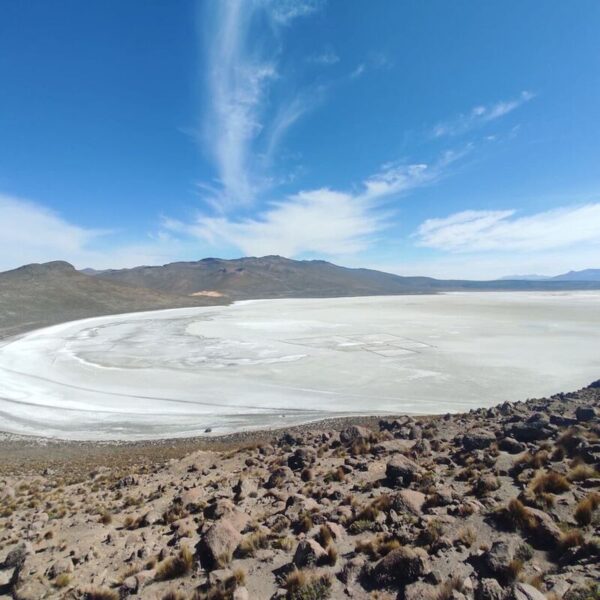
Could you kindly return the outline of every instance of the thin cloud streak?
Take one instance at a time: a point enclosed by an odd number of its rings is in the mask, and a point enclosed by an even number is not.
[[[432,134],[434,138],[464,134],[473,129],[500,118],[512,112],[535,97],[535,94],[529,91],[523,91],[519,96],[513,99],[501,101],[488,105],[483,105],[475,106],[469,113],[460,115],[456,118],[448,121],[438,123],[433,129]]]
[[[572,246],[578,244],[600,244],[600,203],[590,203],[583,205],[563,207],[529,216],[515,217],[516,210],[486,211],[464,211],[439,219],[428,219],[417,229],[417,245],[451,252],[522,251],[537,251]]]

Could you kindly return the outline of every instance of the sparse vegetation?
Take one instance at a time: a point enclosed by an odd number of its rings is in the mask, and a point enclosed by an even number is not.
[[[600,505],[600,494],[595,492],[588,495],[577,504],[574,514],[575,519],[580,526],[590,525],[592,522],[593,515]]]
[[[331,576],[327,573],[321,573],[304,570],[294,570],[287,576],[285,584],[288,600],[325,600],[331,597]]]
[[[193,569],[194,557],[192,552],[187,546],[183,546],[177,556],[168,557],[158,564],[156,571],[156,580],[169,580],[186,575]]]

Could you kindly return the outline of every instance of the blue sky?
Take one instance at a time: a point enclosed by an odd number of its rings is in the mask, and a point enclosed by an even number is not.
[[[280,254],[294,258],[325,258],[344,265],[373,267],[397,273],[454,277],[491,278],[516,273],[555,274],[569,269],[600,268],[600,7],[596,0],[568,3],[556,0],[490,2],[430,0],[424,2],[313,0],[188,0],[145,2],[129,0],[4,2],[0,8],[0,269],[61,258],[81,267],[119,267],[221,256]]]

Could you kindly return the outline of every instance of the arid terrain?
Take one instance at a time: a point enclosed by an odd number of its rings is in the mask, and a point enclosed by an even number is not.
[[[166,600],[219,599],[332,599],[532,600],[545,599],[585,600],[599,597],[600,559],[600,382],[577,392],[440,417],[405,417],[327,423],[270,434],[235,436],[222,440],[110,445],[5,438],[1,443],[3,459],[0,480],[0,594],[17,599],[58,598],[100,600],[135,598]]]

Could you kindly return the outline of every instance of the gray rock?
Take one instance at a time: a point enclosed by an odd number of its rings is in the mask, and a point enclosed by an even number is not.
[[[546,596],[538,590],[529,584],[519,582],[514,585],[512,593],[514,600],[546,600]]]
[[[300,542],[297,547],[292,561],[295,566],[299,568],[309,567],[317,565],[326,556],[326,552],[320,544],[315,539],[308,539]]]
[[[439,596],[439,591],[437,587],[421,581],[407,585],[404,591],[404,600],[438,600]]]
[[[576,417],[578,421],[586,422],[593,420],[597,416],[595,408],[592,406],[579,406],[576,410]]]
[[[344,444],[348,445],[360,440],[368,440],[371,435],[371,431],[365,427],[357,426],[350,426],[340,432],[340,441]]]
[[[406,487],[415,479],[420,470],[420,468],[417,463],[401,454],[397,454],[386,464],[386,475],[391,482],[396,485],[400,485]]]
[[[258,489],[258,485],[256,480],[245,477],[241,477],[238,481],[233,490],[236,500],[240,501],[248,497],[257,493]]]
[[[379,587],[386,587],[396,585],[404,585],[415,582],[419,578],[424,575],[430,570],[428,554],[421,548],[417,548],[401,547],[390,552],[376,564],[372,572],[373,582]]]
[[[555,547],[562,541],[562,531],[549,514],[537,509],[531,508],[528,507],[528,511],[535,521],[535,537],[537,542],[550,547]]]
[[[242,539],[242,537],[238,530],[226,519],[220,519],[207,530],[196,547],[196,551],[202,567],[211,570],[217,567],[231,557]]]
[[[6,554],[4,562],[2,565],[3,568],[7,568],[18,567],[22,564],[27,556],[33,553],[33,548],[29,542],[22,542]]]
[[[525,444],[522,443],[511,437],[507,436],[500,440],[499,445],[500,450],[507,452],[511,454],[518,454],[524,452],[526,448]]]
[[[293,470],[300,470],[308,467],[316,461],[317,455],[316,451],[314,449],[306,447],[296,448],[293,454],[288,457],[288,466]]]
[[[54,579],[60,575],[72,573],[74,570],[74,564],[70,558],[65,558],[58,560],[51,565],[47,571],[46,574],[49,579]]]
[[[465,450],[470,451],[480,449],[484,449],[490,446],[490,444],[496,441],[496,437],[493,432],[485,429],[477,428],[479,429],[474,429],[464,434],[462,443]]]
[[[490,578],[485,578],[480,580],[478,587],[476,588],[475,597],[476,600],[506,600],[507,592],[499,583],[496,579]]]
[[[486,567],[494,576],[501,577],[505,576],[509,569],[511,563],[514,559],[514,545],[506,541],[497,541],[492,544],[492,547],[483,556],[483,561]]]
[[[270,476],[265,486],[268,489],[280,487],[287,482],[294,476],[292,471],[289,467],[283,466],[274,470]]]
[[[418,516],[418,515],[422,514],[424,504],[426,500],[426,495],[418,491],[405,489],[400,491],[394,498],[393,503],[394,509],[399,513],[408,512]]]

